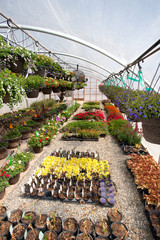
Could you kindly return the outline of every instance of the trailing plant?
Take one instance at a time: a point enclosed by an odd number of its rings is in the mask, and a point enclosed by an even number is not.
[[[24,58],[24,69],[27,69],[28,67],[32,67],[33,70],[35,68],[34,61],[36,58],[36,54],[35,54],[31,51],[30,51],[25,48],[19,46],[15,46],[7,45],[7,44],[1,36],[0,41],[0,60],[4,62],[3,63],[4,67],[10,67],[11,60],[15,65],[19,55],[23,60]]]
[[[4,98],[8,92],[9,96],[9,103],[7,103],[11,110],[13,109],[14,105],[16,105],[21,102],[22,102],[22,96],[25,95],[25,92],[22,86],[23,79],[21,75],[20,74],[12,73],[9,69],[5,69],[0,72],[0,107],[4,106],[3,105],[3,102]]]

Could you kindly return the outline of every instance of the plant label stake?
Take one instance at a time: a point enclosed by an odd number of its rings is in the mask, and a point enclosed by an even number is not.
[[[13,156],[11,154],[10,159],[10,166],[12,164]]]

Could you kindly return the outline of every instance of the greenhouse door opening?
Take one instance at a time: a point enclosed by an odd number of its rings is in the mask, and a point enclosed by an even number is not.
[[[98,80],[92,78],[88,78],[87,85],[84,89],[76,90],[73,92],[73,100],[84,101],[100,101],[107,98],[106,97],[106,96],[101,93],[99,89],[99,87],[98,87],[101,82]]]

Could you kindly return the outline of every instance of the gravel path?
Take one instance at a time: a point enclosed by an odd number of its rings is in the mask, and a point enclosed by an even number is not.
[[[108,160],[110,167],[111,173],[111,177],[114,182],[116,186],[117,191],[116,196],[116,203],[115,205],[118,210],[122,211],[123,217],[123,221],[127,226],[129,230],[135,238],[127,238],[136,240],[135,236],[138,228],[139,240],[150,240],[154,239],[151,233],[148,222],[144,213],[144,207],[139,195],[132,177],[128,171],[125,163],[126,157],[118,145],[115,139],[109,135],[104,138],[100,138],[98,142],[93,142],[89,141],[85,142],[75,141],[62,141],[61,138],[62,134],[60,132],[48,147],[45,147],[43,153],[37,154],[34,160],[30,163],[30,167],[26,172],[22,174],[19,182],[14,186],[10,186],[7,190],[7,196],[1,201],[8,209],[12,210],[17,208],[21,208],[27,210],[31,208],[38,213],[49,213],[50,211],[55,212],[63,219],[69,217],[72,213],[72,216],[79,220],[92,209],[95,208],[93,213],[90,214],[90,216],[94,222],[101,217],[106,218],[108,210],[107,208],[90,204],[83,204],[65,203],[58,201],[40,200],[36,201],[32,199],[27,199],[22,196],[21,191],[22,186],[28,181],[34,170],[38,167],[45,157],[58,148],[62,148],[65,150],[69,150],[74,149],[78,151],[97,151],[100,155],[100,159],[104,159]],[[80,112],[79,108],[76,113]]]

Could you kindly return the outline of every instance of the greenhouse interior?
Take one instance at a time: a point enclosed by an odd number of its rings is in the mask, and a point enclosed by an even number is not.
[[[153,0],[76,0],[27,0],[0,0],[0,157],[0,240],[8,239],[17,240],[74,240],[114,240],[156,240],[160,239],[160,34],[160,0]]]

